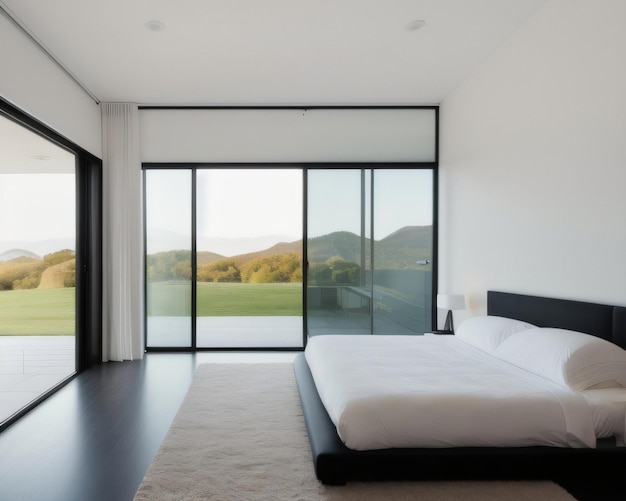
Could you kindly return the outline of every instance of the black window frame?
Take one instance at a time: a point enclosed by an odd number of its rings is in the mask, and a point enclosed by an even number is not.
[[[146,221],[146,187],[145,178],[147,170],[190,170],[192,175],[190,184],[191,208],[191,266],[192,270],[191,281],[191,342],[189,347],[152,347],[148,345],[147,333],[148,313],[146,308],[144,312],[144,344],[146,352],[184,352],[239,351],[304,351],[308,340],[307,329],[307,296],[306,292],[307,274],[307,251],[306,247],[307,235],[307,174],[309,170],[322,169],[328,170],[337,169],[371,170],[384,169],[431,170],[433,175],[433,240],[432,297],[436,298],[437,278],[438,192],[438,166],[436,161],[432,162],[307,162],[295,163],[273,162],[252,163],[246,162],[206,162],[200,163],[178,162],[142,162],[143,182],[143,220]],[[302,289],[303,319],[303,339],[302,346],[294,347],[196,347],[196,289],[195,285],[197,268],[196,257],[196,203],[195,182],[197,170],[214,169],[300,169],[303,175],[303,236],[303,285]],[[147,229],[144,223],[144,298],[147,298]],[[431,307],[431,325],[436,325],[437,316],[436,305],[434,301]]]
[[[77,375],[91,367],[102,362],[102,160],[92,154],[4,99],[0,97],[0,115],[27,129],[75,155],[76,189],[76,269],[75,370],[74,374],[47,391],[8,419],[0,424],[0,431],[14,422],[63,386]]]

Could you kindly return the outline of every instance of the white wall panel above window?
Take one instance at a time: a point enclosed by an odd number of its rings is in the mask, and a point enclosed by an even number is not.
[[[436,155],[437,108],[300,108],[248,109],[144,109],[140,111],[142,162],[435,162]]]
[[[101,125],[100,108],[90,96],[82,89],[0,10],[0,97],[6,100],[96,156],[101,157]]]

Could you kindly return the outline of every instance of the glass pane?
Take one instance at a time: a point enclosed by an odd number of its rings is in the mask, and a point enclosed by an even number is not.
[[[0,423],[75,372],[75,293],[76,208],[75,156],[44,138],[0,115]]]
[[[432,295],[432,217],[433,190],[432,169],[308,170],[308,241],[307,323],[308,335],[329,334],[421,334],[430,330]]]
[[[191,244],[192,240],[191,207],[192,181],[191,170],[185,169],[145,170],[146,237],[146,273],[147,347],[192,347],[191,272]]]
[[[433,187],[431,170],[409,170],[377,169],[374,173],[374,202],[373,207],[374,223],[373,322],[375,334],[421,334],[431,330],[432,272],[432,253]]]
[[[370,304],[371,300],[371,286],[369,258],[369,231],[370,223],[367,217],[369,213],[369,171],[336,169],[309,170],[307,180],[308,279],[307,286],[307,320],[308,336],[331,333],[352,334],[371,334]]]
[[[197,348],[215,347],[286,347],[295,348],[303,346],[302,309],[302,172],[298,169],[206,169],[197,171],[197,317],[196,322]]]

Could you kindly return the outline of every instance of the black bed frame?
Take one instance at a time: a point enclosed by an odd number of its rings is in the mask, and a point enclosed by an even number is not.
[[[349,450],[340,439],[320,399],[304,355],[300,353],[293,362],[303,413],[310,442],[315,471],[319,480],[325,484],[340,485],[352,480],[480,479],[549,479],[561,482],[568,478],[618,478],[620,483],[626,474],[626,448],[617,448],[613,440],[599,441],[597,449],[579,449],[542,446],[528,447],[485,447],[392,449],[361,451]],[[556,327],[585,332],[611,341],[626,348],[626,307],[614,306],[493,291],[488,291],[488,314],[523,320],[541,327]]]

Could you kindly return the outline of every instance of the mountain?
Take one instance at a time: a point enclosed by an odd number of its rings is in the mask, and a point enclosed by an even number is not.
[[[378,263],[388,263],[403,264],[403,268],[419,259],[432,258],[432,226],[406,226],[394,232],[383,239],[375,243],[376,258]],[[343,231],[312,238],[308,242],[308,258],[311,263],[321,263],[333,258],[339,258],[346,261],[360,263],[362,239],[354,233]],[[240,265],[252,260],[273,255],[292,253],[302,253],[302,239],[289,242],[281,242],[263,250],[226,257],[215,253],[211,259],[200,258],[200,254],[211,254],[209,253],[199,253],[199,264],[204,264],[224,259],[229,259]],[[369,257],[370,247],[370,239],[365,239],[365,254]]]
[[[432,248],[432,226],[406,226],[401,228],[379,241],[380,244],[397,248]]]
[[[293,237],[278,235],[267,235],[267,236],[243,238],[229,238],[207,237],[205,238],[199,237],[197,243],[198,250],[213,252],[224,256],[233,257],[257,252],[261,252],[281,242],[287,242],[296,239]]]
[[[302,239],[290,240],[286,238],[281,241],[279,236],[269,236],[240,239],[213,238],[199,239],[197,246],[199,264],[205,264],[228,258],[232,259],[240,263],[250,260],[271,255],[295,252],[302,252]],[[338,257],[347,261],[360,262],[362,242],[360,236],[346,230],[308,239],[309,259],[318,262],[322,262],[333,257]],[[376,242],[377,251],[391,252],[395,249],[421,249],[423,252],[432,248],[432,226],[405,226]],[[169,232],[164,232],[153,243],[149,243],[149,255],[155,255],[162,252],[170,252],[172,248],[184,249],[190,247],[189,238]],[[369,255],[370,239],[365,239],[366,253]]]
[[[432,259],[432,226],[407,226],[396,231],[375,243],[375,267],[382,269],[412,269],[416,267],[416,261],[421,260]],[[363,242],[359,236],[350,232],[335,232],[330,234],[312,238],[308,242],[308,261],[314,265],[337,259],[360,265],[361,261],[362,243],[364,247],[366,259],[369,258],[371,241],[367,239]],[[280,242],[262,250],[230,256],[215,252],[203,251],[197,253],[198,266],[224,261],[232,263],[238,267],[257,259],[294,253],[302,256],[303,248],[302,239],[289,242]],[[170,279],[173,275],[188,276],[189,272],[190,252],[186,250],[174,250],[150,254],[147,259],[151,277],[158,279]],[[186,267],[180,267],[186,261]]]
[[[211,263],[225,259],[225,256],[217,253],[204,251],[199,251],[197,254],[197,262],[198,266]]]
[[[417,260],[432,260],[432,226],[406,226],[394,232],[381,240],[374,242],[374,251],[375,269],[410,269],[415,268]],[[339,258],[346,261],[359,264],[361,260],[362,244],[366,260],[370,258],[371,244],[370,239],[365,239],[363,243],[358,235],[348,232],[336,232],[310,239],[308,247],[308,259],[311,264],[323,263],[332,258]]]
[[[324,262],[333,257],[338,257],[350,262],[360,262],[361,248],[361,238],[357,235],[353,233],[345,231],[340,231],[317,237],[310,238],[308,242],[308,258],[311,263]],[[365,245],[368,249],[370,244],[370,239],[365,239]]]
[[[263,250],[268,248],[280,242],[294,240],[295,238],[282,235],[270,235],[266,236],[241,238],[197,237],[197,248],[199,252],[207,252],[223,256],[236,256]],[[148,253],[151,255],[176,249],[189,249],[191,245],[190,236],[168,230],[151,230],[149,235],[148,244]]]
[[[9,261],[23,257],[35,260],[42,260],[42,258],[36,254],[27,250],[21,249],[10,249],[0,254],[0,262]]]
[[[239,255],[228,258],[240,264],[256,259],[276,255],[292,253],[302,254],[302,239],[292,242],[280,242],[264,250]]]

